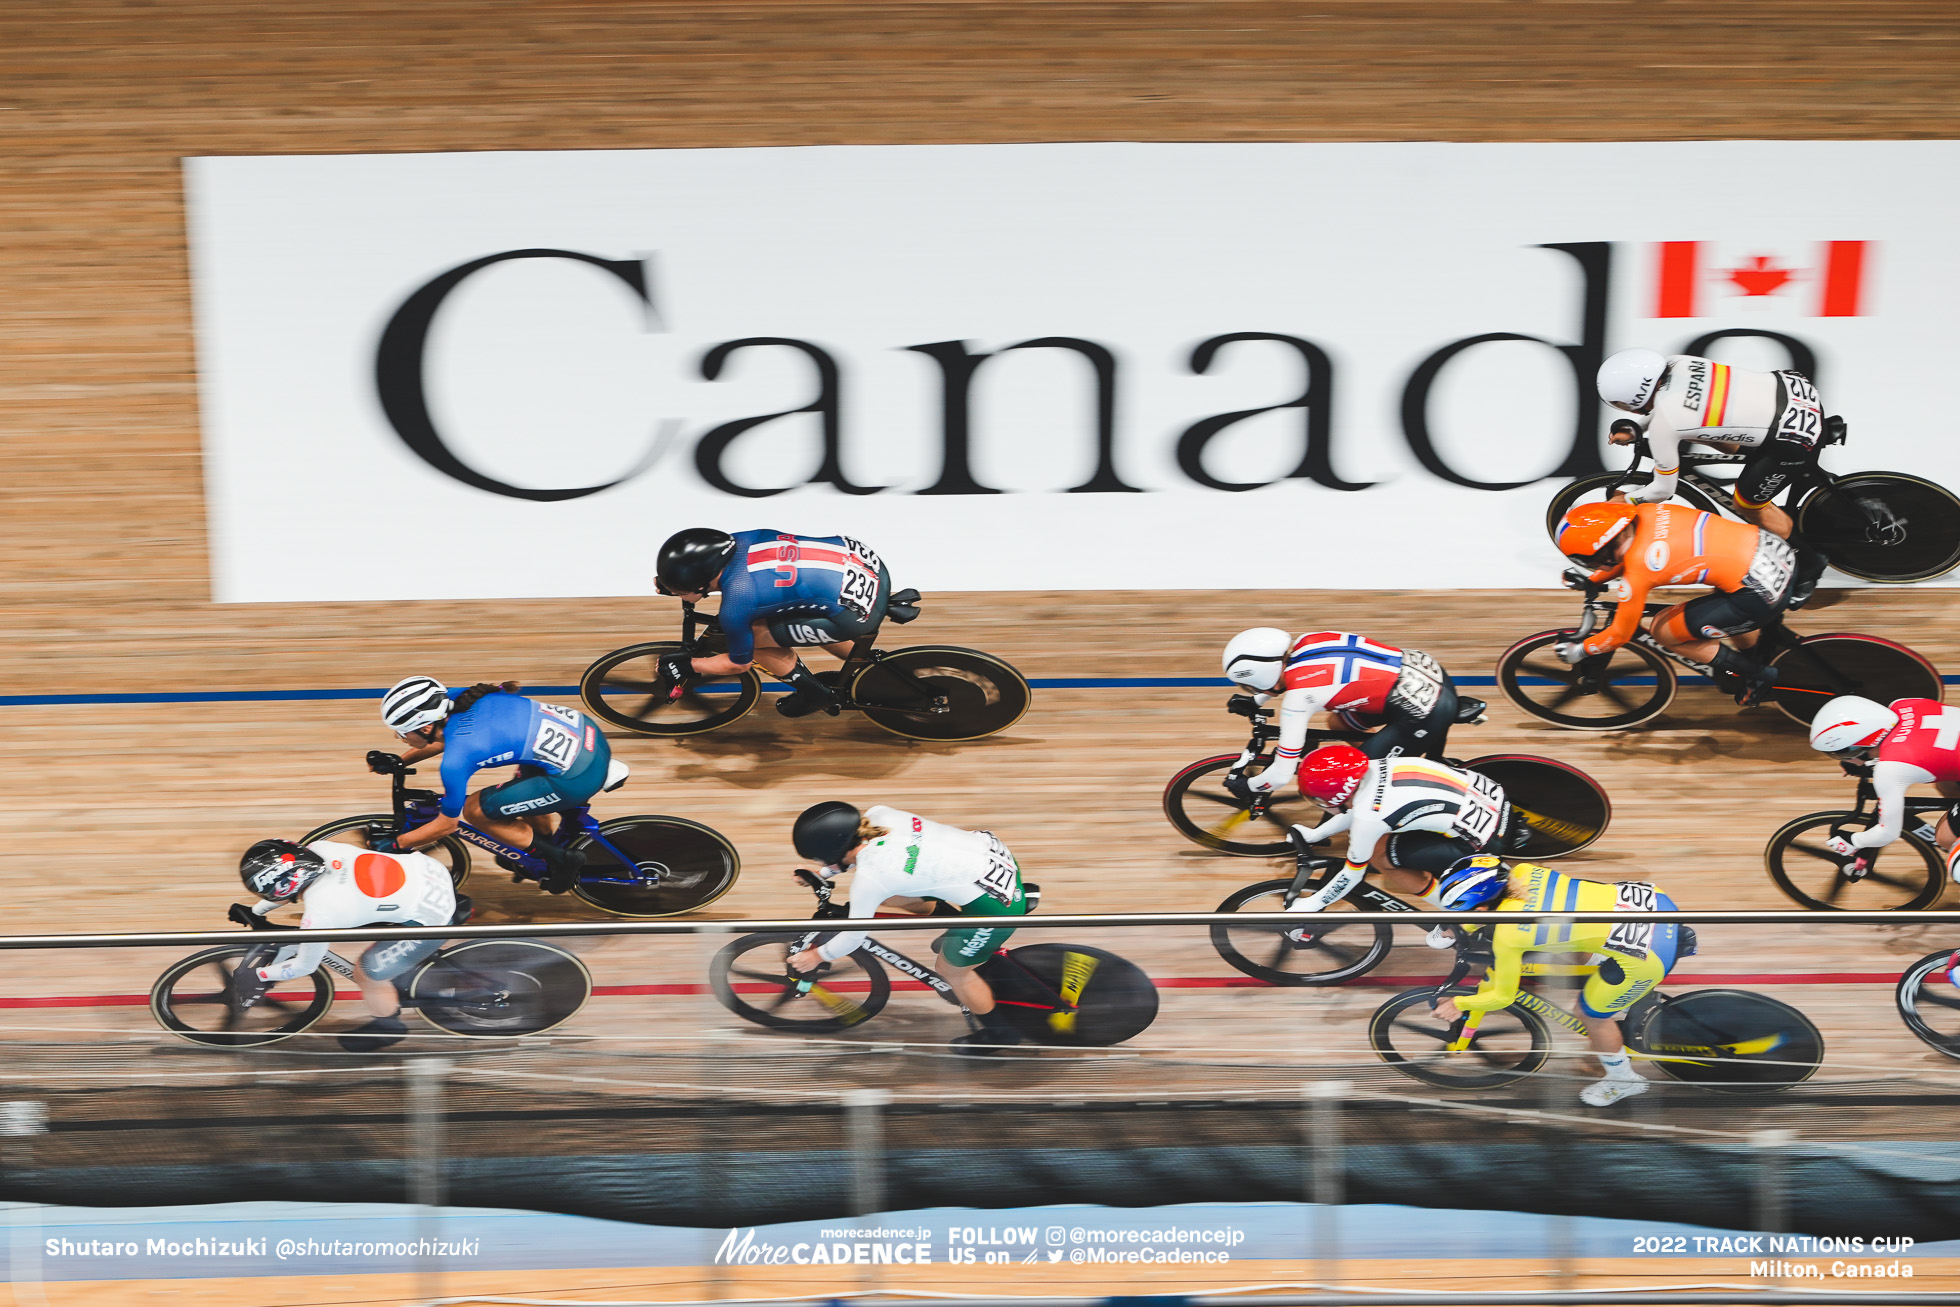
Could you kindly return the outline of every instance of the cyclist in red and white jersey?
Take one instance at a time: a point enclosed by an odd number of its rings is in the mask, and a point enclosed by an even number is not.
[[[1354,633],[1333,631],[1311,632],[1294,639],[1278,628],[1254,628],[1237,634],[1226,646],[1222,660],[1226,677],[1254,693],[1233,697],[1229,709],[1246,716],[1280,698],[1280,736],[1274,761],[1261,773],[1246,780],[1250,787],[1261,792],[1276,790],[1294,781],[1309,727],[1315,714],[1328,711],[1350,730],[1373,732],[1361,747],[1370,760],[1401,754],[1441,759],[1452,723],[1483,721],[1483,702],[1459,697],[1452,679],[1435,659],[1423,651],[1399,649]],[[1250,752],[1236,766],[1240,771],[1253,760]]]
[[[1836,756],[1843,762],[1868,761],[1879,804],[1878,824],[1848,838],[1833,836],[1826,845],[1841,856],[1857,859],[1853,866],[1861,871],[1866,855],[1897,840],[1904,829],[1906,792],[1911,785],[1932,783],[1941,796],[1953,802],[1935,826],[1934,839],[1939,848],[1952,854],[1956,841],[1956,815],[1960,815],[1960,711],[1930,699],[1911,698],[1895,700],[1888,706],[1860,696],[1841,696],[1830,701],[1814,717],[1809,735],[1812,747]],[[1960,867],[1950,855],[1949,870],[1960,877]]]

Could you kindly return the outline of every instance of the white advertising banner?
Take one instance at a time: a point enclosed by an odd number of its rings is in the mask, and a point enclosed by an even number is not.
[[[1960,485],[1960,449],[1946,405],[1960,295],[1960,144],[1949,142],[1722,142],[1653,144],[1079,145],[794,148],[191,159],[186,164],[215,598],[225,602],[648,594],[658,542],[688,525],[854,535],[881,551],[900,585],[930,590],[1513,587],[1554,585],[1562,563],[1543,533],[1544,504],[1571,474],[1620,466],[1591,377],[1603,355],[1634,344],[1810,373],[1851,437],[1823,457],[1834,472],[1886,467]]]

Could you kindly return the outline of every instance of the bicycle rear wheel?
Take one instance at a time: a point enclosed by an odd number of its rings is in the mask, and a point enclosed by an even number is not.
[[[1522,710],[1542,720],[1571,729],[1598,731],[1620,730],[1648,722],[1666,710],[1677,691],[1677,678],[1668,661],[1644,646],[1630,643],[1572,666],[1553,653],[1555,645],[1570,638],[1571,632],[1547,631],[1523,639],[1504,652],[1497,666],[1497,679],[1505,695]]]
[[[729,891],[740,874],[740,858],[730,841],[709,827],[680,817],[642,815],[619,818],[602,823],[599,828],[606,840],[633,862],[625,867],[608,849],[587,835],[574,845],[586,853],[588,861],[572,891],[581,899],[611,914],[635,918],[657,918],[694,911],[711,903]]]
[[[1748,990],[1710,989],[1675,996],[1655,995],[1626,1032],[1627,1045],[1648,1059],[1670,1078],[1726,1094],[1751,1095],[1778,1092],[1813,1076],[1821,1063],[1824,1045],[1821,1033],[1798,1009]]]
[[[425,1019],[452,1034],[485,1037],[512,1037],[538,1033],[556,1027],[580,1011],[592,994],[591,974],[576,956],[552,944],[522,939],[471,940],[445,948],[412,973],[405,988]]]
[[[1824,845],[1835,830],[1865,830],[1877,823],[1876,815],[1840,810],[1813,813],[1792,820],[1775,832],[1765,849],[1765,867],[1775,884],[1789,899],[1810,910],[1918,911],[1931,906],[1940,898],[1945,882],[1944,862],[1938,850],[1907,831],[1885,848],[1866,851],[1870,870],[1855,881],[1843,873],[1844,860]]]
[[[1651,484],[1654,474],[1645,471],[1636,473],[1606,473],[1576,480],[1559,490],[1548,504],[1545,517],[1545,527],[1548,535],[1556,542],[1559,522],[1567,511],[1578,503],[1603,503],[1609,494],[1620,488],[1644,487]],[[1675,497],[1700,510],[1715,513],[1720,511],[1717,503],[1691,484],[1678,483]]]
[[[1183,836],[1204,847],[1239,856],[1282,856],[1291,850],[1285,833],[1292,824],[1314,825],[1319,821],[1320,808],[1291,785],[1275,795],[1261,818],[1253,819],[1248,802],[1227,791],[1221,781],[1240,755],[1229,754],[1198,760],[1179,771],[1166,786],[1162,800],[1165,816]]]
[[[1944,687],[1937,669],[1913,650],[1889,640],[1856,633],[1836,632],[1804,637],[1771,657],[1770,664],[1778,670],[1778,684],[1763,696],[1796,722],[1808,726],[1817,711],[1831,698],[1844,694],[1858,694],[1884,704],[1900,698],[1943,699]]]
[[[1837,569],[1864,580],[1897,583],[1929,579],[1944,575],[1960,564],[1960,498],[1936,483],[1908,474],[1872,470],[1843,478],[1806,499],[1796,511],[1796,527],[1825,551]]]
[[[1320,913],[1299,913],[1297,924],[1283,926],[1214,924],[1210,929],[1211,943],[1222,958],[1238,971],[1278,986],[1315,986],[1337,984],[1376,968],[1387,956],[1393,944],[1393,929],[1390,925],[1344,922],[1340,919],[1356,909],[1343,900]],[[1284,896],[1292,883],[1291,877],[1250,884],[1228,896],[1215,911],[1221,913],[1285,911]]]
[[[1468,1047],[1454,1053],[1446,1048],[1453,1038],[1454,1023],[1433,1015],[1431,1009],[1438,997],[1475,994],[1473,987],[1457,986],[1445,990],[1433,987],[1405,991],[1391,998],[1373,1014],[1368,1027],[1369,1044],[1380,1058],[1398,1071],[1426,1083],[1447,1088],[1488,1088],[1516,1082],[1539,1070],[1549,1057],[1550,1033],[1543,1020],[1534,1013],[1515,1006],[1485,1014]]]
[[[983,651],[949,646],[919,646],[897,650],[862,668],[847,691],[868,719],[888,731],[914,740],[961,741],[985,737],[1010,728],[1028,709],[1032,690],[1024,677],[1007,662]]]
[[[1948,1057],[1960,1059],[1960,989],[1947,979],[1947,971],[1955,955],[1954,950],[1941,950],[1921,958],[1904,973],[1895,991],[1897,1008],[1907,1027],[1926,1044]]]
[[[361,848],[371,847],[370,830],[383,830],[396,834],[393,814],[380,813],[355,816],[328,823],[305,834],[294,842],[305,845],[324,840],[348,844]],[[460,887],[468,877],[471,863],[467,845],[457,837],[446,836],[433,843],[416,850],[434,858],[447,869],[454,886]]]
[[[1154,983],[1138,966],[1113,953],[1087,945],[1044,943],[1001,951],[978,969],[995,993],[997,1009],[1010,1023],[1039,1042],[1053,1045],[1105,1047],[1129,1040],[1152,1025],[1160,1006]],[[1058,995],[1076,1006],[1073,1013],[1055,1010],[1054,997]]]
[[[611,726],[648,736],[679,737],[702,733],[724,726],[745,715],[759,702],[761,679],[753,669],[736,676],[704,678],[691,684],[679,698],[671,701],[656,692],[659,685],[658,665],[662,656],[685,652],[685,646],[672,640],[629,646],[603,655],[585,670],[578,686],[586,709]]]
[[[1530,831],[1526,844],[1506,855],[1532,859],[1549,859],[1564,856],[1588,847],[1603,835],[1611,819],[1611,802],[1603,788],[1584,772],[1555,760],[1529,755],[1500,754],[1481,757],[1463,764],[1464,768],[1487,776],[1503,787],[1517,819]]]
[[[248,952],[256,955],[254,965],[263,965],[276,950],[272,945],[250,947],[213,947],[187,957],[169,966],[151,987],[150,1008],[159,1025],[188,1041],[211,1047],[254,1047],[278,1042],[304,1031],[325,1013],[334,998],[331,976],[323,969],[274,986],[253,1007],[240,1009],[232,999],[231,975]]]
[[[791,973],[787,963],[790,947],[799,937],[776,934],[753,934],[736,939],[717,952],[710,966],[711,987],[721,1005],[742,1019],[768,1028],[790,1030],[808,1034],[832,1033],[850,1029],[878,1014],[889,1000],[891,984],[883,965],[862,949],[806,974]]]

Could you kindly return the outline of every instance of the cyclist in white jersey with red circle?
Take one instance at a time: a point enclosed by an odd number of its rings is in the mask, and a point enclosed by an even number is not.
[[[1897,699],[1887,706],[1860,696],[1841,696],[1826,703],[1813,720],[1810,733],[1812,747],[1838,757],[1853,775],[1856,763],[1869,762],[1871,780],[1878,797],[1878,824],[1847,838],[1832,836],[1826,846],[1841,856],[1854,859],[1853,871],[1862,871],[1868,853],[1896,841],[1904,830],[1906,792],[1912,785],[1932,783],[1943,798],[1954,801],[1935,826],[1934,841],[1948,856],[1949,873],[1960,879],[1960,854],[1956,854],[1956,815],[1960,813],[1960,711],[1930,699]]]

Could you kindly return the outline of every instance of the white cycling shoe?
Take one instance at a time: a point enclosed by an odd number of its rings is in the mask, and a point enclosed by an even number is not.
[[[1587,1085],[1580,1093],[1581,1102],[1589,1106],[1602,1107],[1645,1092],[1650,1088],[1650,1082],[1644,1078],[1622,1078],[1609,1076]]]

